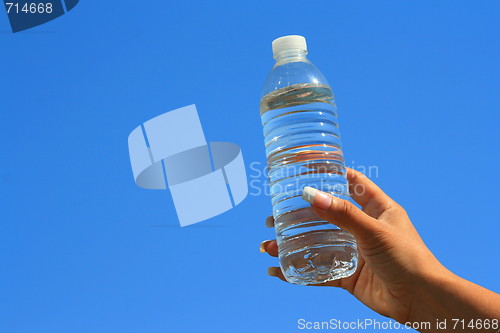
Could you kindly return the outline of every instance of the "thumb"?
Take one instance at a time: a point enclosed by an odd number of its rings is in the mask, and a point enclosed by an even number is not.
[[[325,192],[320,191],[312,187],[305,187],[303,191],[302,198],[311,204],[316,214],[323,218],[329,222],[350,233],[355,237],[358,242],[373,239],[373,236],[380,232],[381,227],[381,223],[377,220],[371,217],[362,211],[349,201],[338,198]]]

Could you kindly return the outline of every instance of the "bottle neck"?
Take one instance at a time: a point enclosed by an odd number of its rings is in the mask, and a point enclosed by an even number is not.
[[[278,66],[286,63],[293,62],[309,62],[306,56],[307,55],[307,51],[299,49],[289,49],[287,50],[283,50],[276,54],[275,57],[276,62],[275,66]]]

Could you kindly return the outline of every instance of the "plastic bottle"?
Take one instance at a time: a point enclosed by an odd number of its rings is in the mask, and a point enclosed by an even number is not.
[[[281,269],[289,282],[303,285],[320,283],[349,276],[355,272],[358,258],[354,237],[330,223],[318,217],[301,197],[304,186],[310,186],[345,199],[349,198],[348,186],[338,127],[336,106],[333,93],[327,81],[317,68],[308,60],[305,37],[293,35],[279,38],[272,42],[275,64],[267,78],[264,86],[260,108],[265,140],[268,170]]]

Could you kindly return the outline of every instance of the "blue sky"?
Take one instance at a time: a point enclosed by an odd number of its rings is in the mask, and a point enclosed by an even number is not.
[[[351,166],[376,166],[380,172],[374,180],[406,209],[430,249],[451,271],[493,290],[499,292],[497,189],[499,185],[498,112],[500,86],[498,1],[249,1],[85,1],[58,19],[28,31],[12,34],[4,11],[0,9],[0,109],[2,117],[0,185],[0,331],[12,333],[113,332],[129,333],[198,332],[298,332],[297,320],[321,321],[333,318],[346,321],[368,318],[385,320],[341,289],[293,286],[266,276],[267,267],[276,265],[276,260],[258,252],[259,241],[275,237],[272,230],[264,229],[264,218],[271,213],[270,197],[250,196],[233,210],[194,226],[180,229],[169,192],[143,190],[134,185],[127,149],[127,136],[137,125],[169,110],[196,103],[208,141],[228,141],[240,144],[250,177],[251,162],[266,162],[258,106],[263,82],[272,65],[271,40],[285,34],[303,34],[308,40],[311,61],[321,69],[336,92],[346,161]]]

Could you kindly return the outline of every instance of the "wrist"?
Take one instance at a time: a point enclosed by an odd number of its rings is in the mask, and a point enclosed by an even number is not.
[[[436,332],[443,333],[452,332],[456,333],[461,332],[470,332],[469,326],[454,326],[457,322],[468,323],[480,323],[500,319],[500,295],[462,278],[456,275],[440,264],[428,269],[423,272],[421,278],[421,283],[415,289],[410,317],[410,321],[415,322],[430,322],[432,328],[427,332]],[[492,327],[480,326],[474,327],[474,332],[481,333],[486,333],[495,332]],[[446,322],[446,329],[439,329],[434,325],[438,322]]]
[[[410,314],[410,321],[414,322],[419,321],[427,321],[434,322],[449,317],[449,308],[446,303],[450,300],[450,294],[455,290],[460,288],[461,279],[436,260],[435,264],[422,270],[418,277],[416,285],[413,292],[412,312]]]

